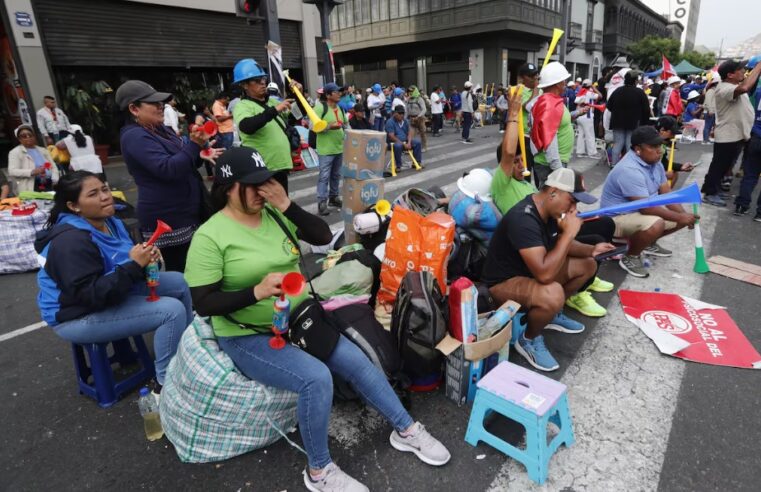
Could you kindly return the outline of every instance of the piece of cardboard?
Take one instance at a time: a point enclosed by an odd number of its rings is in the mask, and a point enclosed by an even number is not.
[[[383,177],[364,180],[348,179],[344,179],[343,184],[343,214],[344,222],[352,222],[354,214],[362,213],[369,207],[375,204],[384,197],[384,181]]]
[[[448,334],[437,344],[436,349],[446,356],[450,355],[461,346],[464,346],[464,356],[466,360],[475,361],[481,360],[497,352],[509,342],[512,335],[512,319],[500,331],[493,336],[485,340],[464,344]]]
[[[382,178],[386,160],[386,133],[369,130],[347,130],[344,142],[343,162],[341,170],[342,177],[351,179],[364,180]]]

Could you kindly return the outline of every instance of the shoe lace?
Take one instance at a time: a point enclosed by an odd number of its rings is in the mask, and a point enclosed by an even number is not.
[[[591,293],[587,291],[584,291],[577,294],[577,303],[584,306],[589,306],[593,301],[593,299]]]
[[[533,341],[533,346],[537,352],[547,352],[547,349],[542,335],[536,337]]]

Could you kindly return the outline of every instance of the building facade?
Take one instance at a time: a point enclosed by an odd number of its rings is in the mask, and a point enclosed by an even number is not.
[[[435,85],[461,88],[466,80],[482,85],[515,83],[518,66],[528,61],[536,61],[552,35],[552,28],[561,25],[561,0],[347,0],[331,14],[331,33],[338,73],[343,83],[366,87],[376,82],[396,81],[405,86],[416,84],[429,92]]]
[[[3,57],[11,64],[4,63],[4,101],[0,110],[6,145],[13,144],[12,130],[21,120],[20,100],[32,116],[41,107],[44,95],[53,95],[66,107],[73,92],[80,89],[94,96],[102,123],[93,133],[96,140],[118,146],[118,111],[114,107],[112,95],[91,93],[96,83],[104,82],[113,89],[127,79],[136,78],[149,82],[158,89],[174,92],[186,113],[193,106],[210,100],[218,90],[231,88],[233,65],[241,58],[252,57],[267,65],[263,24],[247,24],[246,20],[235,16],[234,1],[216,2],[192,0],[6,0],[1,8]],[[279,23],[284,67],[290,70],[295,79],[303,81],[307,88],[316,89],[321,83],[318,60],[321,38],[319,14],[315,7],[296,0],[278,0]],[[0,162],[6,159],[7,153],[0,148]],[[0,147],[4,141],[0,133]]]
[[[576,80],[577,78],[597,80],[606,61],[603,55],[603,37],[605,6],[605,2],[601,0],[570,0],[570,8],[569,25],[567,30],[566,67]]]
[[[639,0],[606,0],[605,17],[603,33],[603,52],[607,61],[611,63],[619,57],[630,55],[629,46],[633,43],[648,35],[654,35],[667,38],[671,32],[668,26],[669,22],[665,17],[656,13]]]

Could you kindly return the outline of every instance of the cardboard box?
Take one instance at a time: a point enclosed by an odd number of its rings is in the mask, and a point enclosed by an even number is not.
[[[504,328],[491,337],[487,339],[469,343],[463,343],[448,334],[445,337],[436,348],[447,357],[461,346],[463,346],[464,358],[471,361],[479,361],[488,357],[497,352],[507,344],[511,340],[513,318],[506,324]],[[516,311],[520,308],[519,304],[512,301],[507,301],[514,307]],[[490,313],[480,314],[478,320],[490,317]]]
[[[344,179],[343,184],[343,213],[344,219],[346,222],[350,213],[352,218],[356,213],[362,213],[368,208],[384,197],[384,180],[383,177],[364,180]]]
[[[472,402],[475,397],[476,385],[481,376],[481,362],[475,362],[465,359],[463,347],[461,346],[447,356],[446,362],[445,381],[445,396],[451,400],[459,406],[461,406],[467,402]]]
[[[344,142],[343,163],[341,170],[342,177],[350,179],[363,180],[382,178],[386,162],[386,133],[369,130],[347,130]]]

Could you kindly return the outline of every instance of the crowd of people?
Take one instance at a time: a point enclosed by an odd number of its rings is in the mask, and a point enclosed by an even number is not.
[[[289,199],[288,179],[300,141],[292,125],[306,123],[306,109],[275,85],[255,59],[244,59],[234,66],[233,79],[241,97],[220,93],[209,109],[201,108],[187,134],[180,129],[171,94],[158,91],[145,82],[133,80],[120,85],[114,97],[127,122],[120,132],[124,160],[139,189],[137,213],[144,240],[153,234],[159,218],[173,227],[153,244],[133,244],[122,223],[115,218],[113,198],[103,176],[85,169],[42,177],[47,149],[36,146],[34,128],[19,126],[12,175],[26,189],[45,179],[56,192],[48,226],[35,245],[45,261],[39,275],[39,305],[43,318],[61,338],[77,343],[101,342],[154,331],[158,395],[182,334],[195,313],[209,317],[220,346],[245,376],[262,384],[297,392],[299,429],[308,459],[303,481],[309,490],[368,490],[333,463],[328,448],[328,423],[332,399],[332,372],[341,376],[393,426],[391,445],[437,467],[450,461],[449,451],[406,411],[381,371],[342,335],[328,360],[320,360],[291,344],[276,354],[269,348],[274,298],[283,294],[283,275],[300,270],[298,240],[317,245],[329,244],[333,236],[326,222]],[[719,206],[721,183],[744,148],[744,174],[736,213],[746,213],[761,169],[761,109],[754,111],[747,94],[754,91],[758,104],[760,63],[747,74],[742,63],[724,62],[704,89],[690,88],[683,109],[678,82],[667,79],[662,94],[647,96],[646,83],[636,71],[611,71],[601,81],[575,80],[561,63],[524,64],[517,73],[523,90],[498,89],[491,97],[503,139],[497,150],[497,168],[474,170],[462,177],[447,207],[462,234],[469,235],[483,251],[483,263],[473,280],[483,282],[498,305],[510,299],[521,304],[527,322],[516,338],[515,350],[539,371],[554,371],[560,366],[544,342],[543,330],[582,333],[586,326],[562,313],[565,306],[591,318],[607,315],[592,295],[615,287],[596,275],[603,258],[614,252],[616,239],[626,244],[618,263],[630,276],[648,277],[642,255],[672,256],[657,240],[686,227],[693,227],[698,217],[680,205],[648,206],[631,213],[585,221],[578,217],[577,205],[599,202],[585,188],[583,176],[570,165],[573,154],[597,157],[600,129],[612,132],[613,167],[603,185],[600,206],[605,207],[670,193],[678,171],[691,170],[690,162],[667,169],[666,143],[697,118],[715,115],[715,126],[706,118],[714,139],[714,156],[703,186],[706,202]],[[319,89],[312,109],[328,126],[314,137],[320,165],[317,181],[318,215],[340,207],[340,176],[345,130],[352,128],[385,131],[389,148],[400,164],[403,151],[410,151],[420,163],[427,148],[428,117],[433,138],[442,134],[445,113],[451,113],[465,144],[484,97],[484,90],[468,81],[447,97],[438,85],[427,97],[417,88],[375,84],[364,92],[330,83]],[[47,106],[45,138],[54,143],[71,138],[81,149],[82,131],[58,128],[64,116]],[[145,303],[144,267],[157,260],[166,265],[159,282],[160,302]],[[198,168],[208,162],[214,180],[209,193]],[[216,121],[216,136],[204,131],[203,122]],[[303,293],[291,299],[295,306],[307,298]],[[518,148],[524,133],[525,160]],[[710,107],[700,112],[701,97]]]

